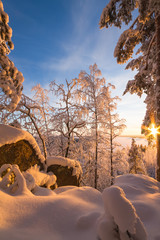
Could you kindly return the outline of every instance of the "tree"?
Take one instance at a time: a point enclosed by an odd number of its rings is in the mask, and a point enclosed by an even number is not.
[[[88,115],[88,119],[87,123],[89,124],[91,129],[93,133],[93,140],[95,144],[95,155],[94,168],[95,174],[94,187],[97,188],[97,182],[98,176],[97,171],[98,157],[99,137],[100,139],[99,131],[100,123],[102,122],[102,118],[104,115],[104,108],[103,110],[104,103],[104,99],[102,96],[102,90],[105,85],[105,78],[100,78],[102,74],[101,73],[96,64],[92,65],[91,64],[89,68],[90,70],[90,74],[89,74],[85,71],[81,71],[78,78],[76,79],[75,80],[78,87],[77,93],[79,97],[83,103],[85,108]]]
[[[142,158],[142,151],[141,151],[139,146],[135,143],[135,139],[132,138],[132,142],[131,147],[128,154],[129,158],[128,161],[130,166],[129,167],[129,173],[134,174],[145,174],[144,164]]]
[[[114,53],[118,63],[124,63],[131,58],[133,53],[136,46],[138,47],[137,53],[138,57],[130,61],[126,68],[127,69],[137,70],[137,74],[135,75],[134,80],[130,80],[127,85],[124,93],[129,92],[132,94],[136,93],[140,96],[144,93],[148,94],[146,99],[147,107],[146,118],[152,120],[150,114],[154,116],[154,120],[158,128],[160,124],[160,63],[160,11],[160,0],[155,0],[111,0],[107,6],[103,10],[100,21],[100,28],[106,27],[107,28],[112,25],[121,28],[123,22],[127,25],[131,22],[130,27],[122,33],[116,46]],[[157,180],[160,180],[160,135],[157,135]],[[138,16],[132,21],[133,17],[137,14],[133,12],[138,7]]]
[[[104,143],[106,146],[108,142],[111,142],[111,151],[113,151],[113,140],[116,136],[115,128],[117,123],[117,131],[119,126],[119,131],[122,126],[120,128],[120,120],[118,124],[118,116],[112,112],[116,109],[116,105],[115,100],[119,99],[116,97],[111,98],[111,93],[110,89],[115,87],[109,83],[106,87],[106,82],[105,78],[101,77],[102,73],[98,68],[96,64],[89,66],[90,71],[89,75],[86,71],[80,71],[79,78],[75,79],[77,86],[77,93],[83,105],[86,110],[86,114],[88,115],[87,124],[88,122],[88,128],[90,129],[93,143],[95,147],[94,148],[95,158],[94,156],[94,187],[97,188],[98,176],[98,170],[100,154],[102,150]],[[108,141],[108,136],[105,132],[105,128],[109,128],[109,131],[111,131],[110,138]],[[90,163],[90,167],[92,165],[93,170],[93,164]],[[112,152],[111,155],[112,158]]]
[[[1,122],[5,124],[11,125],[16,127],[17,126],[21,128],[23,128],[22,127],[28,131],[33,135],[37,137],[37,134],[42,144],[42,147],[45,159],[46,159],[47,155],[45,140],[41,132],[41,119],[38,118],[38,113],[36,116],[35,112],[40,111],[41,111],[41,108],[36,101],[35,101],[23,94],[22,93],[21,99],[16,108],[13,112],[5,111],[0,117]]]
[[[55,113],[51,121],[54,123],[54,128],[57,133],[61,135],[61,146],[63,147],[62,152],[64,154],[64,158],[69,156],[69,152],[71,148],[71,145],[74,141],[74,136],[78,136],[79,134],[80,129],[84,127],[86,123],[85,122],[82,118],[82,114],[83,110],[81,105],[77,104],[75,101],[75,81],[71,79],[71,83],[66,80],[66,84],[65,88],[62,84],[59,85],[54,81],[51,82],[50,87],[51,91],[58,97],[59,97],[59,107],[55,109]]]
[[[43,151],[45,159],[47,158],[47,152],[46,147],[45,140],[41,132],[41,125],[38,118],[36,117],[35,113],[35,109],[41,111],[41,107],[33,100],[23,94],[21,99],[15,111],[17,111],[22,114],[18,117],[22,119],[23,122],[25,119],[25,128],[32,128],[33,125],[34,129],[34,130],[39,137],[42,143],[43,149]]]
[[[51,145],[50,138],[51,127],[51,123],[50,118],[51,120],[51,115],[53,114],[54,110],[54,108],[50,106],[49,101],[49,95],[48,97],[49,92],[47,89],[43,89],[40,84],[38,84],[32,88],[32,92],[33,90],[35,93],[33,97],[33,98],[36,102],[40,108],[36,108],[34,109],[34,113],[37,117],[38,119],[41,123],[41,132],[43,135],[45,139],[45,142],[47,146],[47,151],[50,155],[50,149]]]
[[[120,148],[122,147],[115,149],[113,162],[114,170],[114,176],[123,175],[123,174],[127,174],[129,170],[128,157],[128,147],[124,148]]]
[[[104,134],[108,135],[107,136],[108,143],[107,143],[110,156],[111,175],[111,186],[113,183],[114,174],[113,167],[113,153],[115,146],[117,146],[116,142],[115,141],[116,137],[118,137],[126,126],[124,123],[126,121],[123,119],[119,119],[119,115],[114,111],[117,109],[117,101],[120,100],[117,96],[115,97],[111,97],[111,92],[109,87],[115,88],[113,85],[109,85],[108,87],[104,87],[103,90],[103,96],[105,97],[107,106],[105,107],[106,113],[105,121],[104,122]]]
[[[13,62],[9,59],[7,55],[11,52],[9,51],[14,49],[14,46],[11,40],[12,34],[12,30],[10,26],[9,28],[8,21],[9,23],[9,18],[8,13],[4,12],[3,5],[2,1],[0,0],[0,111],[5,110],[7,110],[14,111],[21,97],[23,87],[22,84],[24,80],[22,73],[18,71],[19,70],[15,67]]]

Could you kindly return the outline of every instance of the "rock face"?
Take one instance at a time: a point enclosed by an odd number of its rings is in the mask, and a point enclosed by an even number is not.
[[[73,168],[71,167],[63,166],[56,164],[52,165],[51,165],[47,168],[47,172],[51,172],[55,174],[57,178],[57,183],[58,187],[63,186],[71,185],[74,186],[80,186],[80,180],[81,176],[79,175],[73,175]]]
[[[42,170],[44,169],[43,165],[40,160],[36,153],[36,152],[28,141],[24,140],[20,140],[20,141],[15,142],[17,143],[6,144],[0,147],[0,167],[4,164],[8,163],[11,164],[17,164],[19,167],[21,171],[25,171],[32,166],[36,164],[39,166],[40,166],[40,170]]]

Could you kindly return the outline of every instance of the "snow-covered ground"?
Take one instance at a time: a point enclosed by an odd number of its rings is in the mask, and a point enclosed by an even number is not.
[[[47,188],[38,187],[44,184],[48,187],[57,181],[55,175],[48,175],[44,173],[40,173],[38,167],[34,166],[25,172],[21,173],[18,166],[6,164],[0,168],[0,240],[40,240],[44,239],[51,240],[128,240],[160,240],[160,233],[159,229],[160,217],[160,183],[153,179],[142,175],[125,175],[117,177],[114,186],[105,189],[102,193],[90,187],[75,187],[71,186],[61,187],[53,191]],[[3,133],[0,137],[0,146],[4,144],[18,141],[20,139],[27,139],[39,154],[39,149],[33,138],[29,135],[20,130],[0,125],[0,129]],[[61,159],[52,157],[48,160],[48,164],[59,161]],[[128,144],[131,137],[124,138]],[[69,160],[64,159],[64,163]],[[13,174],[15,177],[13,182]]]
[[[59,188],[53,191],[43,188],[38,187],[34,194],[29,191],[21,173],[16,172],[18,181],[21,181],[19,192],[18,188],[13,194],[9,193],[0,187],[0,240],[39,240],[43,239],[52,240],[95,240],[99,239],[104,240],[127,240],[131,239],[138,240],[160,240],[160,234],[159,227],[160,219],[160,183],[153,179],[146,176],[138,175],[129,175],[119,176],[116,180],[115,185],[104,190],[102,194],[98,191],[89,187],[73,187],[71,186]]]

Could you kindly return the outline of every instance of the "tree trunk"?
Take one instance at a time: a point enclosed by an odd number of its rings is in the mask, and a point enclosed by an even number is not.
[[[70,135],[69,133],[68,137],[67,141],[68,140],[66,151],[65,154],[65,158],[69,157],[68,156],[70,145]]]
[[[156,31],[156,49],[157,55],[156,62],[157,66],[156,81],[156,109],[157,107],[156,116],[156,124],[158,128],[160,125],[160,16],[157,12],[155,21]],[[160,136],[158,133],[157,136],[157,180],[160,181]]]
[[[111,185],[113,185],[113,142],[112,133],[112,129],[110,129],[111,133],[110,131],[110,159],[111,163],[110,161],[111,165]]]
[[[27,113],[21,109],[18,110],[25,114],[27,114],[27,115],[31,120],[37,132],[42,143],[44,155],[45,161],[46,164],[47,152],[45,141],[36,123],[34,119],[30,113],[30,111],[29,107],[25,106],[27,108],[28,112]]]
[[[97,120],[98,122],[97,117],[97,113],[96,115],[96,147],[95,151],[96,149],[95,154],[95,189],[97,189],[97,184],[98,176],[97,169],[98,155],[98,133]]]

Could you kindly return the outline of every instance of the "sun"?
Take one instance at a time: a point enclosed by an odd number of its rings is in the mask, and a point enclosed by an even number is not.
[[[150,133],[149,135],[153,135],[155,138],[158,133],[159,135],[159,133],[158,129],[159,131],[159,126],[157,129],[153,123],[151,126],[152,127],[150,127],[147,129],[151,132]]]

